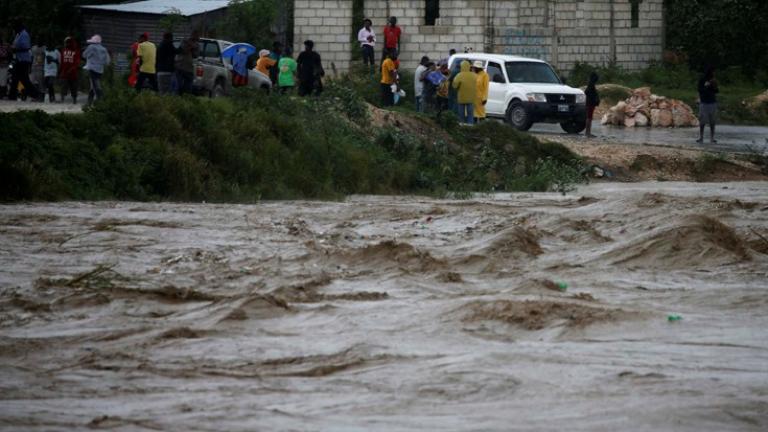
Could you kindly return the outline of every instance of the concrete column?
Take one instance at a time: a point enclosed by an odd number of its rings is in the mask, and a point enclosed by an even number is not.
[[[615,64],[617,61],[616,42],[615,27],[615,0],[610,0],[610,54],[610,60],[612,64]]]

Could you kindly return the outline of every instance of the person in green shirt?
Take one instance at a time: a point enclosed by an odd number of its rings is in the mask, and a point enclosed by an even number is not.
[[[295,86],[295,73],[297,69],[297,62],[292,57],[292,51],[290,47],[286,47],[278,64],[278,85],[281,94],[292,93],[293,89]]]

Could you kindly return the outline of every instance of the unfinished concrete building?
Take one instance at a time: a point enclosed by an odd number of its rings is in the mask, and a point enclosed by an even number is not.
[[[388,16],[396,16],[403,33],[400,58],[405,68],[414,69],[422,55],[432,58],[445,58],[450,49],[518,55],[546,60],[562,71],[569,71],[578,62],[602,65],[613,63],[627,70],[643,69],[651,60],[661,60],[664,41],[664,0],[364,0],[363,7],[365,16],[373,20],[378,37],[376,52],[378,58],[381,54],[383,43],[382,29]],[[350,0],[295,0],[294,39],[299,50],[303,40],[313,39],[326,64],[333,63],[338,71],[348,70],[354,45],[349,40],[363,23],[352,22],[354,2]]]

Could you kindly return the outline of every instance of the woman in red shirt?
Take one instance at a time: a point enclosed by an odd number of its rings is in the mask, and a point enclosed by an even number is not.
[[[77,103],[78,88],[79,68],[81,61],[81,52],[75,39],[71,37],[66,37],[64,43],[64,48],[61,54],[60,75],[59,75],[62,82],[62,101],[64,101],[68,89],[72,97],[73,104]]]

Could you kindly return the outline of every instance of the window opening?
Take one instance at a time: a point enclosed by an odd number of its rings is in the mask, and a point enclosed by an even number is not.
[[[631,27],[634,28],[638,28],[639,26],[639,7],[642,0],[630,0],[631,4]]]
[[[425,25],[430,26],[435,26],[438,18],[440,17],[439,0],[425,0]]]

